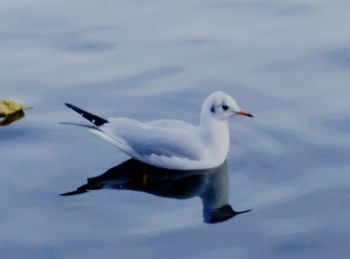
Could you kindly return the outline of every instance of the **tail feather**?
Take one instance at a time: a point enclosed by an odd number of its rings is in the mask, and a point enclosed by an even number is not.
[[[108,123],[108,120],[105,119],[93,114],[86,111],[74,105],[67,103],[65,103],[66,106],[78,113],[83,117],[91,122],[95,125],[97,126],[101,126],[106,123]]]

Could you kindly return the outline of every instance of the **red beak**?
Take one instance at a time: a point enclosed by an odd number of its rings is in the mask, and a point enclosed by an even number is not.
[[[242,110],[238,112],[235,113],[238,115],[246,116],[254,118],[252,117],[254,116],[250,113]]]

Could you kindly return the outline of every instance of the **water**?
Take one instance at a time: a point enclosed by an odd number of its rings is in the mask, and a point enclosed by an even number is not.
[[[350,69],[349,2],[345,1],[299,1],[291,3],[276,1],[131,1],[76,1],[72,3],[33,1],[1,1],[0,6],[1,97],[12,96],[36,108],[26,111],[26,117],[6,127],[0,127],[1,158],[0,205],[3,209],[0,216],[0,254],[6,258],[168,258],[347,258],[349,253],[349,207],[350,192],[349,159],[350,99],[349,95]],[[103,190],[67,197],[58,195],[85,184],[86,178],[97,176],[128,159],[126,155],[91,135],[84,129],[58,124],[63,121],[81,122],[80,118],[65,107],[64,102],[74,103],[103,116],[115,115],[132,117],[144,121],[163,118],[177,118],[197,124],[202,101],[210,92],[221,89],[234,95],[241,106],[255,115],[255,119],[235,118],[231,123],[231,149],[228,161],[229,204],[237,211],[253,210],[217,224],[204,224],[201,198],[170,199],[131,190]]]

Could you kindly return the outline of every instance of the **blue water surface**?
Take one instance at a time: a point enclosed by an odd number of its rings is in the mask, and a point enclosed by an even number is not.
[[[0,250],[1,258],[301,258],[348,258],[350,251],[349,219],[350,183],[350,85],[350,2],[344,0],[283,2],[275,0],[259,1],[228,0],[150,1],[40,1],[5,1],[0,2],[0,98],[11,96],[35,107],[26,111],[26,117],[8,126],[0,127]],[[256,118],[235,118],[230,122],[231,148],[227,164],[228,202],[235,211],[252,210],[215,224],[205,223],[202,199],[196,193],[183,197],[168,198],[126,188],[93,190],[79,195],[59,196],[86,183],[86,179],[100,175],[128,159],[126,155],[92,135],[85,129],[62,124],[58,122],[84,122],[81,118],[66,108],[62,103],[70,102],[103,116],[126,116],[144,121],[167,118],[179,119],[198,124],[201,105],[206,96],[218,89],[234,95],[242,108],[254,114]],[[140,188],[149,182],[138,179]]]

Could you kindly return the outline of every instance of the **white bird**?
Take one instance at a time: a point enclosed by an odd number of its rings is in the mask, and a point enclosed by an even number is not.
[[[133,158],[152,165],[168,169],[187,170],[205,169],[217,167],[225,161],[228,155],[229,149],[230,137],[228,123],[229,118],[235,115],[241,115],[253,117],[251,114],[240,109],[234,98],[223,92],[219,91],[213,93],[207,97],[202,106],[199,125],[195,126],[184,121],[172,120],[160,120],[148,122],[142,122],[128,118],[121,117],[104,119],[81,109],[71,104],[66,103],[67,106],[77,112],[96,126],[89,130],[93,133],[116,146],[121,150]]]

